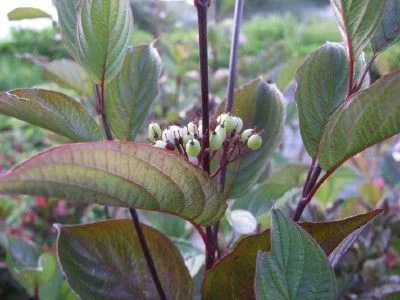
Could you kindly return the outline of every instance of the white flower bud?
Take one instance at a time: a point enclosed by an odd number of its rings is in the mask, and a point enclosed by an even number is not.
[[[186,126],[187,128],[189,133],[194,134],[197,132],[197,125],[195,123],[191,122]]]
[[[224,125],[225,128],[228,133],[233,131],[235,128],[235,123],[232,116],[230,114],[226,113],[227,114],[222,114],[219,116],[218,116],[217,120],[220,125]]]
[[[241,136],[241,139],[243,143],[247,143],[248,140],[253,133],[253,129],[247,129],[244,131],[243,132]]]
[[[215,132],[219,134],[221,136],[222,140],[222,142],[224,142],[226,138],[226,134],[227,132],[225,127],[223,126],[225,125],[218,125],[215,130]]]
[[[175,144],[175,139],[179,139],[182,135],[182,130],[179,126],[173,125],[164,130],[162,134],[162,140],[167,142],[168,141],[174,144]]]
[[[156,148],[166,149],[167,143],[167,142],[159,140],[158,140],[152,145]]]
[[[188,127],[184,127],[182,131],[182,136],[183,144],[186,145],[188,141],[194,138],[194,134],[190,133],[188,129]]]
[[[148,139],[153,142],[160,139],[162,134],[162,132],[160,126],[156,123],[150,123],[148,127]]]
[[[243,122],[241,118],[235,116],[234,118],[233,116],[233,121],[235,125],[234,128],[236,132],[240,132],[242,130],[243,126]]]
[[[221,135],[215,131],[213,131],[210,136],[210,148],[213,152],[214,151],[221,149],[223,144],[223,140]]]

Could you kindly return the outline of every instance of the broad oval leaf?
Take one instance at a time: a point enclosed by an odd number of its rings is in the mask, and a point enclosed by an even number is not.
[[[151,105],[158,94],[158,81],[161,69],[161,60],[156,48],[152,45],[142,45],[134,47],[130,47],[127,52],[123,66],[119,74],[110,81],[106,86],[106,113],[112,130],[116,137],[121,140],[133,140],[146,119]]]
[[[379,27],[371,42],[372,48],[375,53],[383,51],[389,47],[400,38],[400,1],[396,0],[386,0],[385,9],[383,19]]]
[[[129,0],[80,0],[77,5],[77,37],[79,60],[84,68],[93,78],[96,83],[105,82],[109,81],[120,71],[125,57],[126,51],[131,41],[133,28],[133,19]]]
[[[348,89],[348,76],[349,72],[348,67],[346,50],[342,44],[336,43],[328,43],[310,54],[298,70],[296,76],[297,87],[295,95],[295,99],[297,103],[302,138],[305,146],[308,152],[312,157],[316,156],[319,141],[324,128],[330,116],[341,104],[345,99]]]
[[[272,244],[270,253],[260,251],[257,256],[255,285],[256,299],[260,300],[275,299],[334,299],[336,292],[336,285],[334,273],[329,263],[326,255],[315,240],[302,228],[292,221],[287,219],[279,210],[272,210],[272,217],[271,240]]]
[[[0,113],[6,115],[11,116],[52,131],[75,141],[94,141],[104,139],[100,128],[96,122],[79,102],[64,94],[58,92],[40,89],[19,89],[8,92],[0,92]]]
[[[380,23],[381,23],[385,6],[385,1],[381,0],[330,0],[338,21],[341,34],[349,50],[350,57],[355,61],[359,56],[375,34]]]
[[[76,10],[79,0],[55,0],[55,4],[58,14],[58,19],[60,30],[64,43],[65,47],[70,54],[77,60],[79,56],[78,54],[77,41],[77,19]]]
[[[45,151],[20,164],[0,178],[0,193],[16,193],[45,196],[113,206],[130,207],[159,211],[178,215],[192,222],[203,225],[208,225],[217,221],[223,214],[226,208],[226,204],[222,199],[216,184],[209,175],[183,158],[171,152],[148,145],[124,142],[97,142],[91,143],[62,145]]]
[[[88,96],[92,94],[93,88],[93,83],[89,79],[89,77],[83,69],[74,61],[70,59],[61,59],[59,60],[55,60],[48,63],[42,64],[44,71],[46,79],[51,81],[64,88],[70,89],[82,96]]]
[[[40,9],[32,7],[18,7],[11,11],[7,14],[9,20],[12,21],[28,19],[45,18],[47,18],[52,19],[51,15],[44,11]]]
[[[270,238],[270,231],[269,229],[261,233],[249,236],[242,239],[235,247],[232,252],[223,257],[216,265],[207,272],[203,282],[202,291],[204,299],[209,300],[214,299],[218,300],[223,299],[242,299],[244,300],[255,299],[254,288],[254,280],[256,268],[256,259],[258,251],[270,251],[271,247]],[[362,226],[380,214],[383,210],[376,210],[365,214],[337,221],[324,223],[311,223],[307,222],[298,224],[304,229],[314,238],[324,251],[326,255],[330,255],[335,249],[348,235]]]
[[[138,237],[131,220],[122,219],[118,220],[109,220],[91,224],[67,226],[57,225],[58,233],[57,250],[60,263],[69,284],[74,291],[83,299],[158,299],[158,294],[148,268]],[[192,291],[192,281],[189,273],[179,252],[171,241],[164,235],[158,231],[146,225],[141,225],[152,257],[156,266],[163,266],[156,269],[164,290],[168,299],[191,299]]]
[[[400,132],[400,70],[380,79],[369,88],[356,94],[346,103],[341,106],[331,117],[327,125],[321,138],[321,142],[318,156],[320,165],[325,170],[329,170],[338,166],[349,158],[369,147],[383,141]]]
[[[227,190],[230,191],[229,197],[234,198],[239,198],[247,194],[257,182],[267,166],[269,157],[280,143],[282,138],[284,129],[285,111],[283,96],[275,84],[268,83],[261,79],[258,79],[238,89],[235,93],[233,112],[238,112],[239,117],[241,117],[244,123],[244,128],[251,128],[255,127],[264,131],[262,135],[263,142],[262,146],[259,150],[250,152],[242,159],[239,162],[231,164],[227,169]]]

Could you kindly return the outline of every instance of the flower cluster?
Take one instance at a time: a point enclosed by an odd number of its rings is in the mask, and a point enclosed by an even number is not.
[[[228,163],[244,155],[250,149],[256,151],[262,146],[262,139],[259,132],[255,129],[247,129],[242,132],[243,126],[243,122],[241,118],[227,113],[218,116],[215,122],[211,122],[209,138],[209,150],[213,158],[220,149],[227,159],[224,160]],[[148,140],[153,143],[154,147],[166,149],[172,151],[177,150],[180,154],[185,156],[192,162],[199,162],[203,156],[202,152],[203,136],[203,129],[202,120],[195,122],[189,122],[186,126],[182,127],[171,125],[162,130],[159,124],[155,123],[149,124],[148,131]]]

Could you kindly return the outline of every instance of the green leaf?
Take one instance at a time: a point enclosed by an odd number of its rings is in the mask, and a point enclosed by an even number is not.
[[[85,69],[93,78],[96,83],[103,83],[109,81],[120,71],[129,45],[132,37],[133,27],[133,19],[129,0],[80,0],[77,5],[77,37],[79,60],[82,65]]]
[[[340,193],[348,184],[357,179],[361,177],[355,171],[351,169],[346,167],[342,167],[335,171],[321,186],[317,191],[316,196],[321,202],[326,204],[333,201],[337,200]]]
[[[243,238],[235,247],[232,252],[226,255],[211,269],[206,274],[202,288],[202,292],[204,299],[241,299],[245,300],[254,298],[254,281],[256,266],[256,257],[258,251],[270,251],[271,247],[270,242],[270,229],[264,232]],[[332,253],[339,244],[351,233],[381,213],[383,210],[376,210],[369,213],[337,221],[325,223],[300,223],[299,225],[309,233],[314,238],[324,251],[326,255]]]
[[[324,128],[330,116],[341,104],[345,98],[348,90],[348,76],[349,72],[348,68],[346,51],[342,44],[336,43],[326,43],[325,45],[311,53],[297,71],[296,77],[297,85],[295,96],[298,108],[299,118],[302,138],[305,146],[309,154],[314,158],[316,154],[319,141]]]
[[[272,210],[272,223],[271,240],[272,244],[270,253],[263,252],[259,252],[257,258],[255,285],[256,299],[334,299],[336,292],[336,285],[334,273],[330,265],[326,255],[317,243],[306,231],[296,224],[288,219],[278,210]]]
[[[40,89],[19,89],[8,92],[0,92],[0,113],[6,115],[11,116],[37,126],[39,126],[76,141],[93,141],[102,139],[102,133],[100,128],[93,118],[90,116],[82,105],[73,99],[66,95],[58,92]]]
[[[82,299],[158,299],[158,294],[149,271],[138,237],[131,220],[123,219],[121,220],[109,220],[91,224],[66,226],[58,225],[58,240],[57,244],[59,261],[71,287]],[[192,291],[192,280],[179,252],[171,241],[158,231],[148,226],[142,225],[143,230],[151,255],[156,266],[163,266],[156,269],[164,290],[168,299],[191,299]]]
[[[46,79],[52,81],[61,87],[72,90],[80,95],[85,96],[92,94],[93,87],[93,83],[89,80],[88,76],[85,72],[77,63],[72,60],[68,59],[62,59],[49,62],[42,65],[44,70]]]
[[[262,146],[259,150],[250,152],[242,159],[237,164],[233,163],[227,170],[227,190],[230,191],[229,198],[239,198],[247,194],[257,182],[267,166],[269,157],[274,151],[281,141],[284,129],[285,112],[283,96],[277,88],[275,84],[270,84],[261,79],[258,79],[238,89],[235,94],[233,111],[238,112],[238,116],[241,117],[244,123],[244,128],[251,128],[255,127],[264,131],[261,136],[263,140]]]
[[[51,15],[47,13],[40,9],[31,7],[18,7],[20,8],[16,8],[7,14],[9,20],[12,21],[28,19],[44,18],[48,18],[52,19]]]
[[[381,23],[385,6],[385,1],[369,0],[330,0],[338,20],[340,32],[349,50],[349,57],[356,61],[359,56],[375,34],[380,23]]]
[[[251,212],[254,216],[259,217],[269,211],[277,200],[284,196],[285,193],[303,184],[308,167],[300,164],[289,164],[282,167],[270,175],[268,179],[263,183],[256,185],[251,192],[248,199],[239,199],[234,202],[232,209],[239,209],[237,208],[245,209]]]
[[[20,164],[0,178],[0,193],[19,193],[33,195],[37,195],[104,205],[138,208],[165,212],[180,216],[192,222],[204,225],[209,225],[220,219],[226,209],[226,204],[219,193],[217,185],[208,174],[179,156],[172,152],[156,148],[150,145],[124,142],[98,142],[93,143],[69,144],[49,149]]]
[[[78,56],[77,40],[76,36],[77,28],[77,19],[76,10],[79,0],[55,0],[55,4],[58,14],[58,20],[62,37],[64,42],[65,47],[74,58],[78,60],[79,54]]]
[[[156,48],[152,45],[143,45],[135,47],[130,47],[128,51],[122,68],[119,74],[106,85],[106,111],[111,128],[116,137],[121,140],[134,140],[139,130],[142,126],[149,112],[150,107],[158,93],[158,81],[161,69],[161,60]]]
[[[39,258],[36,265],[34,267],[20,268],[21,269],[16,268],[14,273],[16,278],[26,286],[32,288],[36,285],[41,285],[48,282],[52,280],[56,274],[57,268],[57,259],[54,254],[47,253],[43,253]]]
[[[37,284],[41,286],[45,285],[53,280],[56,275],[58,268],[57,260],[54,254],[46,253],[40,254],[39,250],[36,245],[18,237],[1,235],[1,241],[6,251],[6,258],[7,266],[12,276],[16,279],[32,294],[35,286]]]
[[[378,29],[371,42],[372,48],[375,53],[384,51],[394,43],[400,38],[400,2],[397,0],[386,0],[384,15],[383,19]]]
[[[319,152],[319,162],[321,167],[325,170],[329,170],[338,166],[351,157],[369,147],[373,145],[381,142],[400,132],[400,70],[380,79],[369,88],[356,94],[344,104],[333,114],[325,128],[321,141]]]

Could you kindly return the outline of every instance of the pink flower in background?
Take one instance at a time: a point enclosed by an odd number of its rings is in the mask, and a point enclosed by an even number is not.
[[[381,189],[383,189],[385,185],[385,182],[383,178],[381,177],[379,177],[373,180],[373,184],[376,188]]]
[[[68,211],[67,206],[65,201],[59,201],[57,204],[57,205],[55,209],[55,214],[60,216],[64,216],[68,215]]]
[[[48,199],[44,197],[37,197],[35,198],[36,204],[37,206],[43,208],[47,207],[48,203]]]

